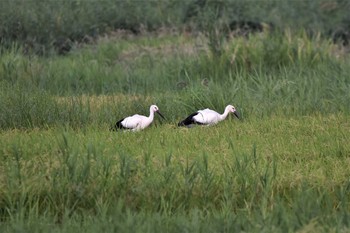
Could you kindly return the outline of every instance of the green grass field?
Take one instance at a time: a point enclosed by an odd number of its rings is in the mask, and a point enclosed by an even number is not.
[[[347,232],[350,228],[350,179],[350,121],[350,64],[346,49],[318,37],[308,37],[304,31],[294,34],[287,30],[280,35],[265,33],[250,36],[248,39],[238,38],[227,40],[222,44],[220,56],[214,54],[207,39],[203,36],[196,37],[179,34],[161,34],[127,38],[119,35],[102,37],[93,45],[80,45],[66,56],[55,56],[22,55],[16,47],[1,52],[0,67],[0,232],[73,232],[79,230],[86,232],[334,232]],[[212,127],[177,128],[176,123],[196,109],[209,107],[221,112],[227,104],[234,104],[242,116],[241,120],[232,117]],[[109,127],[118,119],[135,113],[148,114],[149,105],[156,103],[167,120],[156,118],[152,126],[141,132],[110,132]]]
[[[184,230],[193,231],[231,231],[242,230],[251,232],[274,231],[347,231],[348,227],[349,180],[350,126],[347,116],[342,114],[318,115],[301,117],[273,117],[240,121],[232,118],[215,127],[179,128],[169,124],[160,124],[138,133],[124,132],[112,133],[102,128],[89,127],[78,130],[68,128],[36,129],[24,131],[10,130],[1,133],[1,177],[2,232],[17,230],[70,232],[79,227],[88,232],[103,231],[111,232],[117,229],[124,231],[162,231],[175,232]]]

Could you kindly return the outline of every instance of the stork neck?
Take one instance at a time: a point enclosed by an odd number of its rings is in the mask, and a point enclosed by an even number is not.
[[[153,120],[154,116],[154,111],[150,110],[150,114],[148,118],[151,120]]]
[[[224,120],[227,116],[229,114],[229,110],[227,109],[225,109],[224,113],[220,115],[220,121]]]

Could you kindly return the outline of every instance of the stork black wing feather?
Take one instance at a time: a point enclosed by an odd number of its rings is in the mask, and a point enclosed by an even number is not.
[[[120,130],[129,129],[125,127],[120,123],[126,118],[124,118],[120,120],[115,123],[114,127],[111,127],[110,130],[112,131],[116,131]]]
[[[196,113],[193,113],[187,117],[187,118],[183,120],[178,123],[178,126],[187,126],[193,124],[198,124],[198,123],[194,121],[193,117],[197,115],[198,113],[199,112],[194,112]]]

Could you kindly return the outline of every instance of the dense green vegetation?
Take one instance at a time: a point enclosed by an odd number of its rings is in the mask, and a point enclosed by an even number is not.
[[[253,36],[248,40],[240,38],[229,41],[221,48],[223,52],[219,57],[213,56],[205,38],[188,38],[183,36],[124,39],[110,39],[105,43],[103,38],[97,45],[84,47],[65,57],[42,58],[34,55],[29,57],[13,51],[2,53],[0,71],[2,80],[0,128],[28,128],[67,124],[79,128],[83,126],[111,124],[119,115],[147,110],[150,104],[157,103],[171,121],[178,120],[186,112],[205,107],[222,109],[230,102],[236,105],[243,115],[259,117],[281,114],[288,116],[304,115],[316,112],[335,113],[340,111],[348,113],[350,109],[349,102],[350,95],[348,74],[350,69],[345,52],[339,47],[321,39],[310,39],[303,33],[292,36],[288,31],[282,35],[266,34]],[[105,95],[105,97],[87,98],[93,95]]]
[[[115,232],[347,232],[350,228],[349,166],[350,162],[350,64],[348,47],[334,41],[326,34],[337,25],[347,25],[349,5],[347,1],[322,2],[318,1],[186,1],[152,1],[148,3],[136,1],[31,1],[0,1],[0,196],[0,232]],[[177,128],[176,123],[192,111],[208,107],[221,112],[227,104],[233,104],[242,115],[241,121],[232,117],[212,127]],[[157,104],[167,120],[156,119],[152,126],[141,132],[110,132],[109,128],[116,120],[134,113],[147,114],[150,104]],[[228,30],[229,23],[242,21],[267,22],[262,31]]]
[[[350,18],[348,13],[350,9],[350,1],[342,0],[326,1],[322,0],[300,1],[285,1],[265,0],[261,1],[221,0],[182,0],[178,1],[168,0],[137,1],[131,0],[116,1],[112,0],[95,1],[85,0],[69,0],[51,1],[31,0],[27,1],[21,0],[1,0],[0,5],[0,46],[5,47],[11,47],[14,42],[21,44],[26,52],[34,52],[40,54],[65,53],[76,46],[76,42],[92,42],[96,37],[117,29],[128,30],[135,34],[139,34],[146,31],[155,31],[167,28],[175,28],[180,30],[201,31],[209,32],[212,27],[223,32],[236,23],[245,22],[265,23],[277,30],[282,30],[289,28],[296,30],[303,28],[307,30],[309,34],[321,33],[325,38],[331,38],[338,32],[348,34],[350,30]]]
[[[297,118],[274,117],[263,119],[253,119],[242,122],[230,119],[214,127],[178,129],[167,124],[151,128],[139,133],[112,133],[92,126],[86,129],[57,128],[27,131],[9,130],[1,134],[1,211],[2,220],[8,222],[1,230],[30,229],[37,232],[42,231],[72,232],[78,227],[87,232],[105,231],[112,232],[118,229],[124,232],[159,231],[177,232],[185,230],[203,232],[223,231],[280,232],[311,229],[324,232],[348,229],[349,191],[349,124],[347,117],[340,114],[328,114],[328,116],[316,115]]]

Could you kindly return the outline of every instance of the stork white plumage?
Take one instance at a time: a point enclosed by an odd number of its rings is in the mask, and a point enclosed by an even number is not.
[[[220,114],[217,112],[207,108],[207,109],[197,111],[197,112],[193,113],[183,120],[178,123],[178,126],[189,126],[193,124],[206,125],[213,125],[225,119],[231,111],[239,120],[239,114],[235,108],[235,107],[231,105],[227,105],[223,114]]]
[[[127,117],[117,121],[114,127],[115,130],[125,130],[138,131],[143,129],[149,126],[153,121],[155,112],[158,113],[164,120],[164,116],[159,112],[159,108],[155,105],[151,105],[150,108],[150,114],[148,117],[141,115],[136,114],[132,116]]]

